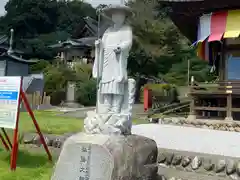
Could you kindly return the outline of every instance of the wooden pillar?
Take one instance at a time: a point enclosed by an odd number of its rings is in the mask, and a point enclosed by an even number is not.
[[[190,109],[190,110],[187,120],[192,121],[196,120],[195,107],[195,98],[192,94],[191,96]],[[191,79],[190,94],[192,91],[192,89],[194,85],[194,78],[192,75]]]
[[[195,105],[195,99],[192,95],[191,99],[192,97],[190,104],[190,111],[187,119],[188,121],[192,121],[196,120]]]
[[[190,104],[190,110],[189,115],[195,115],[195,97],[192,96]]]
[[[228,121],[233,121],[232,114],[232,95],[233,94],[229,93],[227,95],[227,109],[226,116],[225,120]]]

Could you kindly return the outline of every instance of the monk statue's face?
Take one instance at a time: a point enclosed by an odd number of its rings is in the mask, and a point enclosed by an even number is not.
[[[118,26],[122,26],[124,24],[125,20],[126,16],[125,18],[125,13],[121,11],[117,11],[113,13],[112,16],[112,20],[114,24]]]

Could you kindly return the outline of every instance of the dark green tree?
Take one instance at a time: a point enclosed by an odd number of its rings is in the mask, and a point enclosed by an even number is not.
[[[39,34],[44,33],[49,33],[55,31],[57,25],[59,13],[58,8],[58,4],[57,0],[9,0],[5,7],[5,9],[7,13],[6,14],[3,18],[1,23],[6,28],[4,29],[9,30],[11,28],[15,29],[15,33],[17,37],[32,37]]]
[[[6,13],[3,17],[0,18],[0,29],[7,34],[12,27],[15,31],[16,48],[24,50],[27,53],[29,57],[33,57],[41,59],[53,59],[54,53],[50,48],[49,50],[48,45],[58,43],[58,41],[63,41],[71,37],[77,26],[84,26],[83,21],[83,17],[88,16],[95,18],[95,9],[89,4],[81,1],[75,0],[70,1],[66,0],[9,0],[5,7]]]

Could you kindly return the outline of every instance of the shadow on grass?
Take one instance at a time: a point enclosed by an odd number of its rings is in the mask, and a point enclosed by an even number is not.
[[[17,167],[28,168],[35,168],[40,167],[51,164],[46,155],[36,154],[25,151],[20,151],[18,152],[17,161]],[[10,162],[11,157],[10,154],[5,158],[5,162],[6,161]]]

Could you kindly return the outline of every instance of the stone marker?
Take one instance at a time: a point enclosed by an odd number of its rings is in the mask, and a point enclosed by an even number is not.
[[[90,135],[83,133],[79,133],[69,138],[65,143],[56,167],[52,180],[123,180],[121,179],[132,180],[138,179],[144,180],[148,180],[156,178],[157,168],[156,160],[157,158],[157,149],[154,141],[144,137],[131,135],[132,136],[112,136],[100,134],[98,135]]]
[[[66,140],[64,144],[53,174],[52,180],[155,180],[157,177],[157,146],[154,140],[144,137],[135,135],[131,135],[132,119],[131,121],[132,109],[132,105],[134,104],[135,88],[136,83],[134,79],[127,79],[127,60],[132,44],[132,28],[128,25],[124,24],[126,18],[132,15],[131,9],[123,5],[124,1],[121,5],[107,7],[103,11],[105,17],[112,18],[114,25],[106,30],[102,39],[95,42],[95,58],[92,76],[98,79],[97,102],[97,111],[88,112],[84,122],[85,133],[79,133],[72,136]]]
[[[66,98],[66,102],[64,102],[63,106],[69,107],[72,108],[79,108],[82,106],[76,102],[76,82],[70,81],[68,81],[67,84]]]

